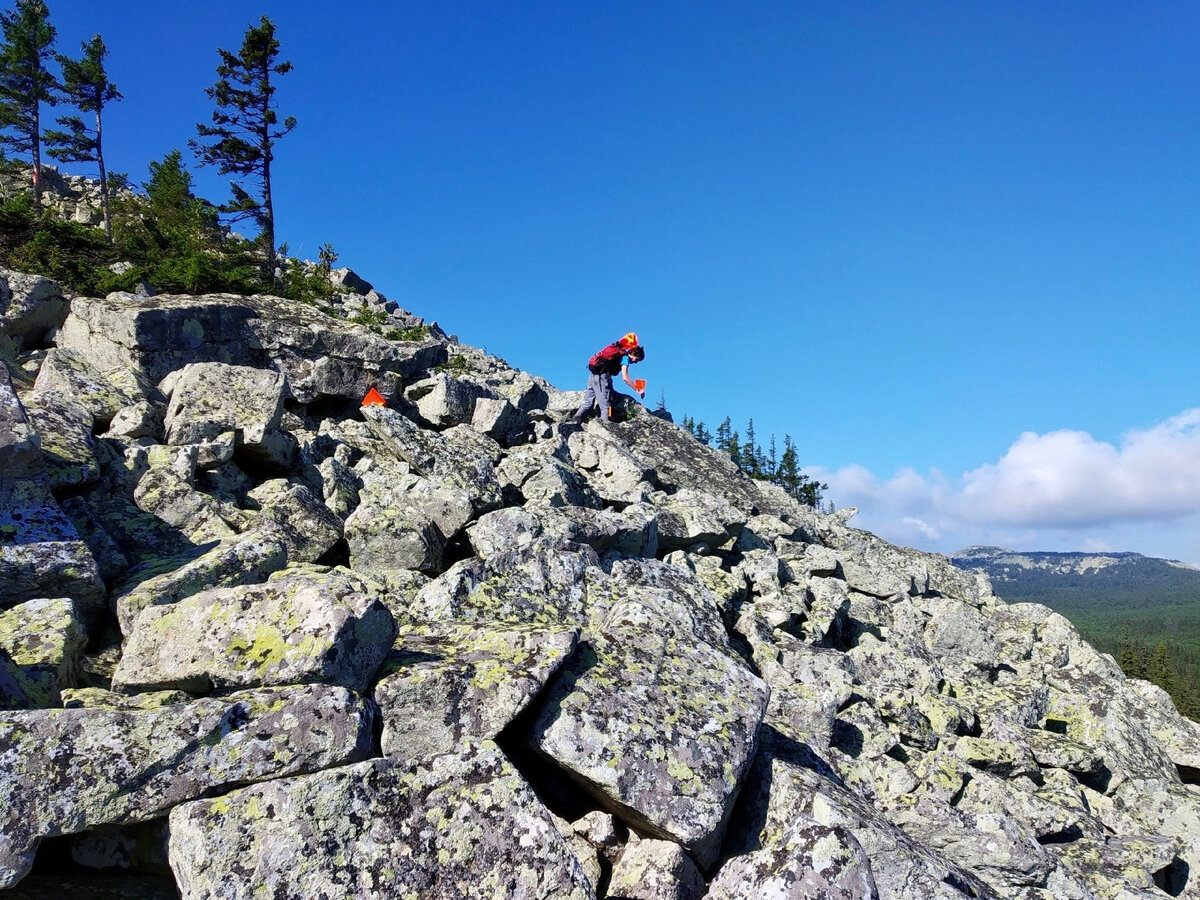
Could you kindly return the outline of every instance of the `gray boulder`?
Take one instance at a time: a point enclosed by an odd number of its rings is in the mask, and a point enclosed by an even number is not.
[[[176,372],[172,380],[164,425],[167,445],[199,444],[212,441],[230,432],[234,434],[235,454],[251,464],[286,469],[294,464],[297,452],[296,439],[279,428],[286,386],[283,374],[267,370],[216,363],[193,363]]]
[[[264,893],[279,900],[305,900],[316,897],[394,898],[475,898],[522,897],[531,900],[595,900],[595,893],[546,809],[493,743],[483,743],[449,754],[408,761],[380,759],[299,778],[279,780],[178,807],[170,816],[170,861],[183,897],[251,898]]]
[[[269,575],[284,568],[288,562],[288,546],[277,532],[249,532],[219,543],[200,555],[177,561],[175,566],[164,564],[167,570],[155,575],[145,570],[135,572],[114,588],[112,600],[122,633],[128,636],[139,613],[149,606],[170,604],[206,590],[265,582]]]
[[[370,749],[372,715],[366,702],[344,689],[315,685],[306,687],[252,691],[149,711],[121,712],[96,709],[44,710],[0,714],[0,746],[4,746],[6,764],[0,768],[0,886],[11,887],[27,873],[41,838],[76,833],[97,825],[144,821],[160,816],[177,804],[223,787],[305,772],[363,759]]]
[[[62,325],[69,311],[69,305],[57,283],[41,276],[25,274],[0,268],[0,335],[17,339],[27,349],[45,345],[53,331]]]
[[[698,900],[706,895],[706,885],[703,877],[692,860],[678,844],[654,839],[636,840],[631,839],[614,865],[608,886],[607,897],[617,900]]]
[[[685,488],[672,495],[657,493],[651,496],[650,501],[658,510],[658,525],[659,547],[665,551],[690,548],[699,542],[715,549],[739,534],[747,517],[721,496],[701,491]]]
[[[324,577],[281,577],[265,584],[210,590],[180,600],[171,605],[146,607],[135,620],[113,679],[113,688],[126,691],[182,689],[201,693],[232,688],[322,682],[364,691],[391,647],[396,627],[391,613],[378,599],[363,592],[357,579],[332,572]]]
[[[401,626],[394,649],[381,671],[374,695],[383,719],[382,749],[385,755],[408,759],[448,752],[465,743],[494,739],[538,693],[574,648],[578,631],[530,627],[502,627],[453,624],[415,625]]]
[[[21,671],[28,683],[25,708],[50,708],[60,705],[60,691],[74,686],[80,667],[87,638],[87,626],[74,601],[65,598],[28,600],[0,614],[0,648]]]
[[[40,367],[34,387],[35,394],[53,394],[82,407],[89,413],[98,431],[105,429],[121,409],[142,402],[148,402],[155,392],[147,380],[138,372],[123,368],[102,372],[95,368],[85,356],[75,351],[52,348],[47,353]]]
[[[12,480],[0,476],[0,609],[9,608],[27,600],[46,597],[68,597],[74,599],[87,614],[102,608],[105,601],[105,589],[95,560],[70,521],[59,508],[45,483],[34,479]]]
[[[716,860],[732,804],[753,757],[769,693],[764,683],[728,656],[703,644],[693,646],[677,640],[668,630],[624,624],[611,626],[603,635],[581,645],[551,686],[530,737],[537,750],[569,771],[600,803],[644,834],[674,841],[688,848],[702,868]]]
[[[411,378],[446,360],[445,346],[438,341],[392,342],[372,333],[367,327],[329,317],[302,303],[264,295],[249,297],[216,294],[203,296],[163,295],[145,299],[123,294],[100,299],[76,298],[58,339],[58,347],[81,352],[103,370],[121,368],[143,370],[154,383],[190,363],[211,362],[273,370],[286,375],[291,395],[302,404],[325,396],[358,403],[370,387],[377,386],[387,396],[395,395],[401,378]]]

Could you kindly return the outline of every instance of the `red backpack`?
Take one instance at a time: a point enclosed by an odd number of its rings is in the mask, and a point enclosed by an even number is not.
[[[615,374],[619,369],[619,360],[628,351],[616,340],[599,351],[590,358],[588,364],[588,370],[594,374]]]

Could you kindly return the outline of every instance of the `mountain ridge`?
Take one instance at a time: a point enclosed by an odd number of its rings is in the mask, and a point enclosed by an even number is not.
[[[0,370],[0,790],[0,885],[49,897],[71,879],[156,878],[163,897],[308,899],[314,896],[737,900],[776,895],[808,900],[1144,900],[1200,896],[1200,731],[1155,685],[1127,677],[1047,606],[1000,600],[986,577],[849,526],[850,510],[827,515],[739,472],[732,460],[625,397],[615,403],[621,422],[570,424],[581,398],[435,330],[378,295],[345,293],[328,312],[271,295],[67,296],[46,278],[0,270],[0,327],[13,356]],[[361,405],[371,387],[386,403]]]

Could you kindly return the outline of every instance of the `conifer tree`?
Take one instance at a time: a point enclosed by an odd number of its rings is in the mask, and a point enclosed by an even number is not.
[[[112,227],[108,183],[102,143],[102,111],[107,103],[122,99],[122,95],[108,78],[103,63],[108,50],[98,33],[91,40],[80,44],[84,55],[78,60],[59,54],[57,58],[62,70],[63,79],[60,87],[62,99],[78,108],[81,112],[94,114],[94,128],[87,125],[80,116],[64,116],[56,119],[67,131],[49,130],[45,134],[49,155],[63,162],[96,162],[99,170],[105,232],[111,243]]]
[[[743,469],[752,477],[757,477],[761,474],[760,455],[759,448],[756,447],[756,437],[753,420],[751,417],[747,422],[746,439],[742,455]]]
[[[274,99],[276,89],[271,76],[281,76],[293,69],[290,61],[277,62],[279,47],[274,24],[264,15],[259,26],[248,28],[240,51],[236,54],[219,48],[221,62],[217,69],[219,80],[205,92],[217,104],[209,124],[197,123],[199,138],[189,142],[202,165],[215,165],[221,175],[233,174],[243,181],[231,181],[232,200],[220,208],[235,220],[251,219],[259,228],[258,240],[265,255],[264,281],[271,283],[274,278],[276,249],[271,175],[275,143],[295,127],[296,118],[289,116],[280,124]]]
[[[716,442],[715,445],[716,449],[726,452],[730,451],[730,441],[732,432],[730,416],[726,416],[725,418],[718,426],[715,437]]]
[[[19,154],[29,154],[31,158],[34,209],[41,214],[41,134],[40,110],[43,103],[55,105],[57,81],[46,65],[51,59],[56,30],[49,22],[49,12],[44,0],[17,0],[15,9],[0,14],[0,27],[3,33],[3,42],[0,46],[0,146]]]

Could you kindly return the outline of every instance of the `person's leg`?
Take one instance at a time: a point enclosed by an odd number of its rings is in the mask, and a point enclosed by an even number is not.
[[[572,419],[573,422],[580,423],[587,417],[596,401],[597,393],[598,376],[594,374],[589,374],[588,384],[584,394],[582,402],[578,410]]]
[[[597,376],[596,401],[599,407],[599,414],[602,421],[611,421],[610,414],[613,390],[612,383],[612,376],[605,374]]]

